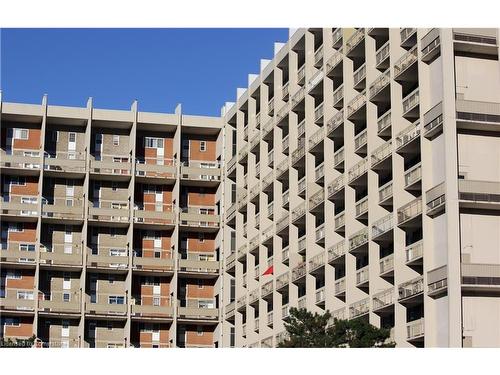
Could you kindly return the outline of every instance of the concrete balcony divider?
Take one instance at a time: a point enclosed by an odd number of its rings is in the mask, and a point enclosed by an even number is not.
[[[203,166],[203,162],[196,162],[190,161],[189,165],[183,164],[181,166],[181,178],[190,180],[203,181],[221,181],[222,170],[217,162],[207,162],[207,166]]]
[[[126,256],[97,255],[89,254],[87,257],[87,267],[93,267],[117,269],[126,269],[129,263],[129,259],[128,255]]]
[[[5,215],[11,216],[32,217],[38,217],[38,204],[24,203],[10,202],[0,201],[0,214]]]
[[[127,223],[129,222],[129,217],[130,213],[128,207],[127,209],[109,208],[93,207],[89,207],[89,219],[92,220],[105,221],[109,221]]]
[[[87,314],[104,315],[120,315],[125,316],[127,313],[127,307],[128,307],[127,303],[121,304],[97,303],[90,303],[88,300],[85,304],[85,311]]]
[[[201,214],[181,212],[180,215],[180,224],[183,225],[197,227],[211,227],[218,228],[220,225],[220,216],[218,215]]]
[[[116,158],[121,160],[126,159],[130,161],[113,161],[111,155],[104,160],[96,160],[91,157],[90,164],[90,172],[97,174],[105,174],[125,176],[131,176],[131,163],[128,155],[123,155],[121,156],[116,156]]]
[[[199,260],[183,259],[179,259],[178,262],[179,271],[190,272],[195,272],[215,274],[219,274],[220,265],[220,261],[208,260]]]
[[[182,318],[187,319],[202,319],[217,320],[219,315],[219,308],[204,308],[182,307],[178,307],[178,315],[182,320]]]
[[[0,159],[0,167],[4,168],[27,169],[40,170],[40,166],[42,165],[42,161],[40,156],[36,156],[12,155],[8,155],[2,152]]]
[[[82,204],[74,206],[68,206],[60,204],[50,204],[42,203],[42,216],[46,218],[52,218],[72,220],[82,220],[84,215],[83,208]]]
[[[132,260],[134,270],[135,269],[151,270],[166,271],[174,271],[174,260],[171,258],[166,258],[144,257],[134,256]]]
[[[86,165],[86,154],[79,152],[75,152],[71,153],[65,152],[64,153],[60,152],[53,154],[46,152],[45,151],[43,160],[44,170],[49,171],[74,172],[72,173],[85,173]]]
[[[131,315],[138,317],[156,317],[160,318],[171,317],[173,316],[173,307],[169,305],[167,306],[161,306],[145,305],[135,304],[137,305],[131,304]]]
[[[145,163],[145,160],[141,159],[136,159],[136,176],[141,177],[169,178],[175,179],[176,175],[176,170],[175,161],[172,160],[170,163],[161,164],[153,163]]]
[[[36,251],[30,251],[20,250],[20,247],[9,246],[9,248],[0,250],[0,259],[2,262],[23,263],[31,263],[35,264],[37,255]],[[31,244],[34,245],[36,244]]]

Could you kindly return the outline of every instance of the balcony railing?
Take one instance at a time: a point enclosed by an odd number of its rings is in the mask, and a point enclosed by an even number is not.
[[[345,213],[343,210],[342,212],[334,216],[334,229],[337,230],[345,226]]]
[[[297,82],[300,84],[305,78],[305,64],[298,69],[297,76]]]
[[[407,340],[413,340],[424,336],[424,318],[420,318],[420,319],[411,322],[407,324]]]
[[[396,149],[400,150],[399,149],[413,141],[414,139],[418,139],[420,135],[420,131],[421,129],[419,121],[418,123],[414,124],[412,124],[396,135]]]
[[[339,43],[343,36],[343,29],[341,28],[337,28],[333,31],[332,36],[332,45],[334,48],[339,45]]]
[[[329,263],[345,255],[345,245],[344,241],[341,241],[331,246],[328,250],[328,261]]]
[[[98,246],[99,255],[91,253],[87,255],[87,266],[92,267],[104,268],[115,269],[127,269],[129,262],[128,251],[125,246],[117,246],[113,248],[110,247]],[[111,255],[115,252],[121,255]],[[118,253],[117,250],[121,250]],[[108,253],[109,255],[103,255]]]
[[[282,249],[282,262],[284,263],[288,261],[289,259],[289,245],[287,246],[286,247]]]
[[[383,114],[377,121],[377,128],[379,134],[391,126],[391,112],[390,110]]]
[[[289,304],[286,304],[282,306],[282,319],[288,318],[289,316]]]
[[[356,318],[369,312],[369,297],[354,303],[349,306],[349,313],[350,319]]]
[[[176,165],[174,159],[155,158],[149,157],[142,158],[137,156],[135,160],[136,164],[136,176],[141,177],[164,178],[175,178],[176,170]],[[236,159],[233,160],[236,162]]]
[[[282,87],[282,99],[285,100],[289,95],[289,82],[286,82]]]
[[[53,152],[44,152],[44,161],[43,159],[44,170],[49,171],[79,172],[84,173],[86,166],[86,153],[73,151],[68,152],[66,151],[55,151]]]
[[[366,266],[356,271],[356,285],[358,285],[363,284],[369,281],[369,266]]]
[[[343,118],[344,113],[343,109],[338,112],[328,121],[327,126],[327,134],[329,135],[335,131],[341,124],[343,124],[344,119]]]
[[[306,248],[306,235],[303,235],[298,241],[298,251],[299,253],[303,252]]]
[[[355,149],[356,151],[360,149],[362,147],[366,145],[367,141],[367,129],[364,129],[364,130],[357,135],[356,135],[354,139]]]
[[[349,118],[360,109],[364,106],[366,105],[366,90],[363,90],[363,91],[350,101],[347,107],[347,118]]]
[[[279,290],[289,284],[290,277],[290,273],[288,271],[278,276],[278,278],[276,280],[276,289]]]
[[[403,100],[403,116],[407,115],[413,109],[419,105],[419,89],[417,88],[411,93],[406,96]],[[414,117],[418,117],[418,115]]]
[[[20,154],[16,154],[8,155],[2,152],[0,160],[0,166],[4,168],[30,169],[39,170],[41,165],[40,152],[31,150],[27,150]]]
[[[375,238],[382,235],[383,234],[388,232],[393,229],[393,215],[394,214],[390,213],[380,219],[375,221],[372,225],[372,238]]]
[[[401,28],[400,33],[401,43],[402,45],[418,30],[415,28]]]
[[[344,87],[342,83],[341,85],[334,90],[333,95],[333,103],[335,107],[343,98],[344,96]]]
[[[185,258],[178,259],[178,267],[179,271],[184,272],[192,272],[208,274],[218,274],[220,270],[220,262],[214,257],[210,260],[205,260],[200,258],[198,254],[187,254],[187,259]]]
[[[90,163],[90,172],[97,174],[104,174],[117,175],[130,176],[131,172],[131,160],[129,155],[106,155],[102,154],[100,160],[96,160],[94,156],[91,156]]]
[[[268,295],[273,293],[273,282],[272,280],[262,285],[261,290],[261,296],[264,297]]]
[[[289,134],[287,134],[282,140],[282,148],[283,152],[285,152],[289,150]]]
[[[387,57],[389,57],[390,52],[390,48],[389,41],[388,41],[376,51],[376,66],[377,66],[383,62]]]
[[[422,293],[424,288],[423,278],[424,277],[420,276],[404,283],[400,284],[398,288],[398,300],[404,300]]]
[[[324,266],[325,262],[325,258],[324,253],[321,253],[317,255],[311,258],[311,259],[309,262],[309,271],[310,273]]]
[[[324,178],[324,163],[323,161],[320,165],[315,168],[315,181],[322,180],[320,179]]]
[[[398,217],[398,226],[418,216],[422,213],[422,205],[421,198],[418,198],[408,203],[399,209],[397,213]]]
[[[344,277],[341,278],[335,281],[334,286],[335,291],[335,295],[338,295],[344,293],[346,290],[346,278]]]
[[[374,98],[377,94],[381,92],[389,83],[390,85],[390,69],[388,69],[378,77],[371,85],[369,91],[369,95],[370,99]]]
[[[321,142],[323,141],[324,137],[324,128],[319,128],[309,139],[309,148],[311,149],[313,148]]]
[[[378,199],[379,203],[380,203],[392,197],[392,181],[390,181],[382,185],[378,190]]]
[[[73,266],[82,265],[83,260],[81,244],[77,243],[72,243],[68,244],[62,243],[53,243],[49,245],[40,244],[40,263],[44,264],[63,265],[75,265]],[[69,249],[72,253],[68,253]]]
[[[307,296],[303,295],[305,296],[300,297],[298,300],[298,307],[299,309],[303,309],[306,308],[307,304]]]
[[[344,162],[345,158],[344,146],[341,147],[341,148],[334,153],[334,166],[336,167],[340,165],[340,164]]]
[[[394,304],[394,290],[395,289],[391,288],[378,293],[377,293],[373,295],[373,310],[375,311]]]
[[[306,176],[303,176],[298,182],[298,194],[300,194],[304,192],[306,188]]]
[[[386,256],[380,260],[379,264],[380,268],[380,274],[382,275],[394,270],[394,254],[389,254],[391,255]]]
[[[405,182],[405,188],[407,188],[412,185],[421,180],[422,175],[421,170],[421,163],[418,163],[407,171],[406,171],[404,176]]]
[[[292,269],[292,282],[294,282],[300,279],[306,275],[307,269],[307,264],[304,262],[301,263]]]
[[[353,234],[349,239],[349,251],[352,251],[362,246],[363,245],[368,243],[368,230],[366,227],[361,230]]]
[[[282,231],[283,229],[287,227],[289,222],[288,219],[288,214],[286,214],[277,222],[276,227],[276,232],[278,233]]]
[[[323,223],[316,229],[315,236],[315,240],[317,243],[324,240],[325,236],[325,223]]]
[[[418,60],[418,54],[417,45],[414,46],[398,60],[394,65],[394,74],[396,78],[410,66]]]
[[[371,164],[372,168],[380,163],[391,155],[392,155],[392,139],[391,139],[386,142],[380,146],[375,149],[372,153],[371,158]]]
[[[344,179],[344,175],[341,175],[335,179],[328,185],[327,189],[328,197],[330,197],[342,189],[345,185]]]
[[[368,166],[367,158],[364,158],[353,166],[348,172],[348,182],[350,183],[352,182],[367,172]]]
[[[368,196],[363,197],[360,201],[356,202],[355,207],[355,211],[356,217],[360,216],[364,214],[368,211]]]
[[[325,302],[325,287],[320,287],[322,288],[317,289],[315,295],[316,299],[315,297],[316,304],[319,304]]]
[[[365,32],[365,28],[359,28],[346,42],[345,50],[345,54],[347,55],[363,40]]]
[[[324,189],[322,188],[319,190],[311,196],[310,195],[309,202],[309,209],[311,210],[320,205],[324,202]]]
[[[314,58],[314,64],[315,66],[319,64],[320,64],[323,59],[323,45],[322,45],[315,51]]]
[[[419,241],[414,243],[406,247],[405,251],[406,257],[406,262],[409,263],[414,261],[423,257],[423,241],[421,240]]]
[[[360,82],[366,78],[366,64],[362,64],[353,74],[354,87],[356,87]]]

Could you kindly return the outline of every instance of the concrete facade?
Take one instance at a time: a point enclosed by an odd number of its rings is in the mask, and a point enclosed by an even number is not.
[[[249,75],[249,87],[238,91],[236,103],[225,104],[220,117],[188,116],[178,108],[175,114],[141,113],[134,102],[130,111],[96,109],[90,99],[86,108],[51,106],[45,97],[41,105],[0,102],[2,198],[0,210],[2,235],[0,312],[3,338],[37,336],[38,347],[275,347],[285,336],[283,321],[291,307],[301,307],[347,319],[360,318],[389,329],[398,347],[500,347],[500,96],[499,31],[495,29],[378,29],[295,29],[286,44],[276,44],[274,59],[262,61],[260,75]]]

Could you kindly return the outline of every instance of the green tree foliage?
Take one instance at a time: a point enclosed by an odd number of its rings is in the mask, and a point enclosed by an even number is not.
[[[394,347],[395,343],[389,340],[390,333],[389,329],[380,329],[372,325],[363,319],[343,320],[334,319],[333,325],[328,323],[331,321],[331,315],[328,311],[323,314],[312,313],[304,309],[291,308],[289,317],[285,319],[285,326],[288,336],[287,340],[279,344],[279,347],[288,348],[333,348],[346,347],[355,348],[378,347]]]

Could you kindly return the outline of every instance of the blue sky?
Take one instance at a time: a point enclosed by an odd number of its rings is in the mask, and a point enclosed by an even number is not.
[[[225,102],[235,100],[237,87],[247,87],[247,73],[259,73],[260,58],[273,58],[274,41],[287,41],[288,29],[259,29],[1,29],[1,87],[4,101],[39,103],[43,94],[47,92],[50,105],[85,106],[88,96],[94,97],[94,106],[100,108],[129,109],[133,99],[139,100],[139,109],[143,111],[173,112],[177,103],[182,103],[184,114],[220,115],[220,109]]]

